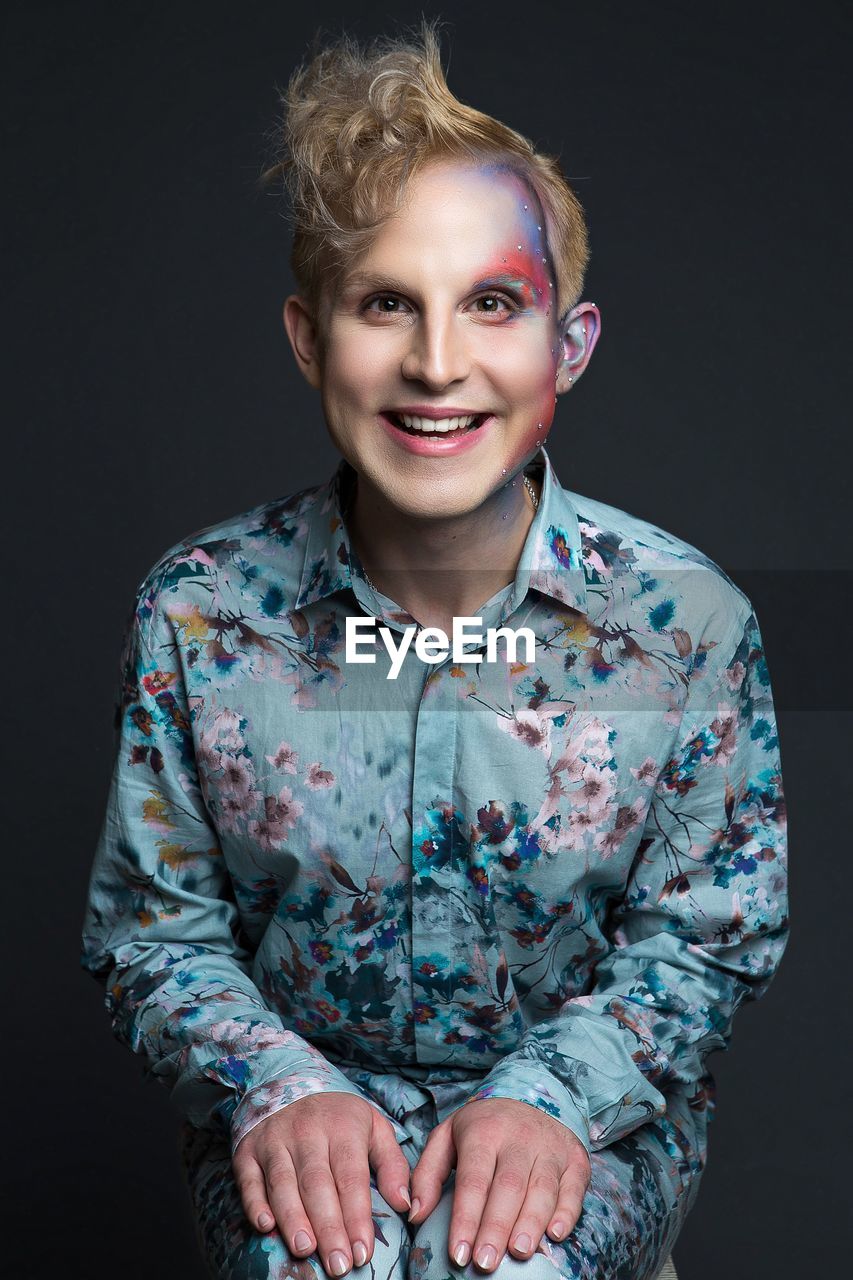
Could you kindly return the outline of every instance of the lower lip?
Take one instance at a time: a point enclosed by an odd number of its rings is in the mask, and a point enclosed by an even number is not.
[[[411,453],[423,456],[446,456],[459,454],[472,448],[486,437],[495,421],[494,415],[487,416],[478,428],[432,436],[425,434],[404,431],[396,426],[392,420],[381,413],[378,421],[392,439]]]

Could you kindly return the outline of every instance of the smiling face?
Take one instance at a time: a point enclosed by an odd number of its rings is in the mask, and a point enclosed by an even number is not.
[[[509,483],[545,440],[553,418],[558,378],[567,350],[555,313],[557,284],[549,260],[542,215],[533,195],[518,177],[490,166],[445,162],[429,164],[409,181],[404,208],[383,224],[370,247],[338,279],[326,305],[322,344],[313,345],[295,307],[284,313],[291,341],[308,379],[321,390],[325,418],[334,444],[364,480],[402,513],[432,519],[470,513]],[[592,343],[580,351],[572,338],[567,347],[576,375],[588,357]],[[570,313],[579,322],[585,309],[596,313],[592,303]]]

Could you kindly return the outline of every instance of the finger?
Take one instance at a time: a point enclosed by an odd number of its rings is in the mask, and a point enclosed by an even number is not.
[[[515,1223],[510,1233],[509,1250],[514,1256],[523,1259],[528,1258],[542,1238],[547,1224],[553,1220],[560,1190],[561,1166],[554,1158],[540,1156],[535,1161],[528,1180],[527,1192]]]
[[[356,1266],[363,1266],[372,1255],[374,1244],[370,1174],[367,1147],[363,1139],[357,1137],[350,1140],[335,1141],[330,1148],[330,1164],[336,1187],[345,1229],[349,1240],[352,1257]]]
[[[514,1141],[502,1147],[499,1151],[494,1173],[473,1247],[473,1259],[476,1266],[483,1271],[492,1272],[506,1253],[510,1234],[526,1196],[531,1170],[530,1146]]]
[[[246,1218],[258,1231],[264,1232],[270,1230],[275,1224],[275,1216],[267,1196],[266,1182],[263,1171],[256,1159],[238,1148],[239,1158],[237,1153],[232,1162],[232,1168]]]
[[[351,1247],[343,1217],[336,1183],[331,1169],[328,1143],[324,1139],[319,1144],[316,1139],[312,1141],[304,1140],[296,1143],[292,1152],[300,1196],[317,1241],[317,1251],[328,1276],[340,1277],[352,1268]]]
[[[264,1181],[266,1195],[273,1219],[263,1230],[276,1224],[282,1237],[295,1255],[302,1256],[312,1253],[317,1245],[298,1188],[295,1170],[289,1152],[284,1148],[267,1158],[261,1169]]]
[[[451,1256],[459,1267],[465,1266],[471,1257],[496,1165],[496,1156],[492,1144],[475,1138],[474,1131],[469,1130],[465,1142],[461,1144],[457,1152],[457,1167],[448,1244]]]
[[[574,1228],[581,1214],[584,1198],[589,1182],[588,1166],[581,1162],[575,1162],[566,1169],[561,1177],[556,1206],[547,1229],[547,1234],[554,1240],[563,1240]]]
[[[433,1128],[411,1177],[412,1210],[408,1221],[420,1223],[428,1217],[440,1200],[444,1184],[453,1168],[456,1160],[456,1150],[452,1128],[448,1119]]]
[[[391,1125],[375,1108],[367,1153],[369,1162],[375,1173],[377,1187],[383,1198],[399,1212],[406,1212],[412,1205],[410,1186],[411,1169]]]

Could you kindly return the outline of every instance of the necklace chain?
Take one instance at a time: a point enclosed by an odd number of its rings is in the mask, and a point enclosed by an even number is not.
[[[538,510],[539,500],[536,494],[535,489],[528,475],[523,473],[523,483],[533,502],[534,511]],[[376,594],[380,594],[377,588],[370,577],[365,566],[362,564],[362,568],[366,582],[374,592]]]

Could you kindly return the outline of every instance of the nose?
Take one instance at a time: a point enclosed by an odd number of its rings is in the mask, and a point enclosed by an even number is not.
[[[465,379],[470,370],[470,358],[464,335],[460,329],[460,321],[453,315],[424,316],[412,327],[410,343],[402,361],[401,372],[404,378],[418,381],[435,390],[440,390],[454,382]]]

